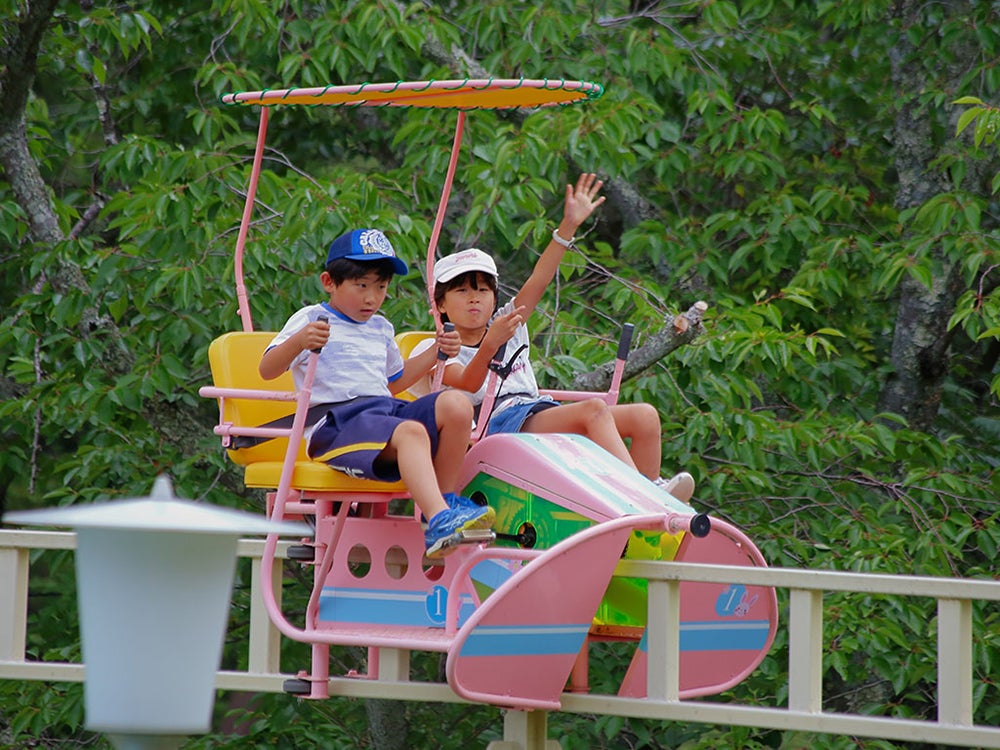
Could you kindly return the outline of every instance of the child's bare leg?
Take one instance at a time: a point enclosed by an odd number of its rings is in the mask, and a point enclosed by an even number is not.
[[[433,459],[433,463],[440,491],[446,493],[455,491],[462,464],[470,442],[473,416],[473,408],[469,398],[459,391],[452,390],[441,392],[435,403],[435,417],[439,432],[437,452]]]
[[[660,476],[662,458],[661,427],[659,414],[653,405],[643,403],[610,406],[610,410],[619,434],[623,439],[628,441],[630,455],[638,471],[652,481]]]
[[[528,418],[524,423],[521,431],[535,433],[571,433],[585,436],[631,467],[637,468],[627,448],[618,432],[614,419],[608,406],[599,399],[590,399],[582,401],[568,403],[541,411]]]
[[[447,507],[439,487],[434,465],[431,456],[430,439],[424,426],[417,421],[403,421],[396,427],[386,447],[379,456],[379,461],[393,462],[397,464],[400,476],[416,504],[428,520]]]

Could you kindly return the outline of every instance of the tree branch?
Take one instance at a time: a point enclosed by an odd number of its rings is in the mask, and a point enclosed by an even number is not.
[[[708,307],[706,303],[700,301],[652,336],[643,346],[631,353],[623,375],[626,380],[635,377],[674,350],[691,342],[703,333],[702,314]],[[636,226],[644,221],[656,218],[658,211],[632,183],[610,176],[605,181],[605,193],[607,197],[607,207],[619,215],[623,231]],[[422,54],[436,64],[446,68],[456,77],[489,78],[494,76],[460,48],[448,49],[434,38],[426,37],[421,48]],[[576,378],[573,388],[583,390],[607,390],[614,364],[607,364]],[[530,111],[519,109],[500,113],[518,123],[522,123]],[[567,159],[573,171],[583,171],[569,154]],[[659,268],[660,272],[669,278],[670,268]]]
[[[707,302],[697,301],[687,311],[674,317],[667,325],[651,335],[643,345],[630,353],[623,374],[623,380],[630,380],[647,370],[670,353],[683,346],[689,344],[704,332],[703,315],[708,308]],[[602,391],[609,387],[615,363],[606,363],[592,371],[578,376],[574,379],[572,389],[577,390]]]

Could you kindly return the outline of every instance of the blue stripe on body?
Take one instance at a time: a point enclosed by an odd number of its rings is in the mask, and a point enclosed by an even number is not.
[[[470,572],[470,577],[476,582],[493,590],[497,589],[513,575],[514,571],[508,565],[501,561],[493,559],[487,559],[475,565]],[[517,562],[518,570],[521,566],[521,562]]]
[[[765,646],[770,632],[770,623],[766,620],[752,620],[748,621],[721,622],[717,621],[698,622],[694,621],[680,623],[680,631],[679,648],[681,652],[697,652],[759,650]],[[639,649],[645,652],[647,648],[647,629],[640,640]]]
[[[424,592],[412,592],[393,590],[325,587],[320,597],[319,616],[320,622],[336,623],[336,622],[361,624],[366,623],[407,626],[444,626],[443,616],[439,622],[429,618],[427,607],[428,594]],[[474,612],[475,607],[471,596],[463,593],[459,610],[459,625]]]
[[[585,624],[489,626],[481,626],[474,629],[462,647],[460,655],[464,657],[520,656],[573,655],[579,653],[590,627],[590,622]]]

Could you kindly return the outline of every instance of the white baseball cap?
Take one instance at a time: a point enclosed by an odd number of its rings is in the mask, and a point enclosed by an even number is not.
[[[434,283],[444,283],[464,273],[475,271],[483,272],[498,277],[497,267],[492,257],[477,248],[470,248],[447,256],[437,261],[434,266]]]

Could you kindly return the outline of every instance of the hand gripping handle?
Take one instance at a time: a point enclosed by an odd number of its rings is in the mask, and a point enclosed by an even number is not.
[[[445,367],[440,365],[435,367],[431,385],[431,392],[436,392],[440,390],[442,386]],[[453,331],[455,327],[453,323],[446,321],[443,325],[443,332],[447,333]],[[437,355],[437,359],[441,362],[448,360],[448,355],[443,352],[439,348]]]
[[[443,333],[449,333],[455,329],[455,325],[450,322],[444,322],[443,325]],[[447,355],[439,349],[437,354],[437,358],[443,361],[448,359],[448,355]]]
[[[328,322],[328,318],[326,315],[322,315],[318,317],[318,320],[322,322]],[[312,352],[319,354],[322,349],[322,347],[314,349],[313,348]]]

